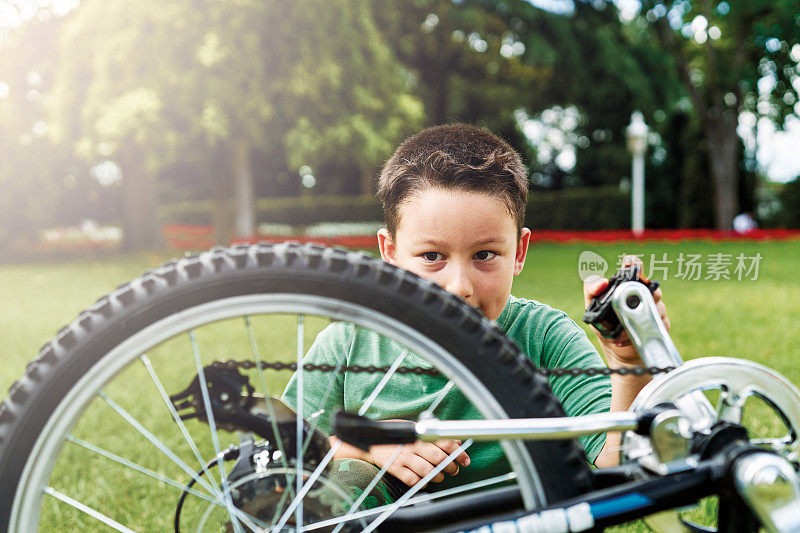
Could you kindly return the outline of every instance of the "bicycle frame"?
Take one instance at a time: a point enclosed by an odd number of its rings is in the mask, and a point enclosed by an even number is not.
[[[415,422],[380,422],[353,415],[338,415],[334,432],[342,439],[360,445],[453,439],[493,440],[502,439],[560,439],[607,431],[629,431],[649,438],[653,452],[649,459],[595,472],[595,491],[569,501],[532,512],[519,510],[522,503],[518,492],[512,487],[459,497],[440,504],[429,504],[420,508],[402,508],[384,522],[381,529],[404,531],[435,528],[439,531],[579,531],[616,525],[666,510],[688,505],[715,494],[721,496],[720,530],[736,530],[758,522],[770,532],[800,531],[800,477],[787,459],[748,442],[746,431],[734,424],[712,425],[718,417],[703,392],[694,390],[670,404],[652,410],[619,412],[559,418],[496,420],[442,421],[430,418]],[[620,285],[613,296],[612,305],[646,365],[678,367],[684,363],[659,316],[652,296],[642,283],[627,282]],[[697,445],[698,433],[706,433],[702,447]]]

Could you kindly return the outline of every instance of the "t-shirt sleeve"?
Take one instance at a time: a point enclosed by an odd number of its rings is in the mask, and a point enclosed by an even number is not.
[[[565,315],[561,319],[554,321],[543,336],[543,365],[550,368],[589,368],[605,367],[604,363],[582,329]],[[588,375],[553,377],[548,378],[551,388],[560,401],[567,415],[574,416],[606,412],[610,412],[611,390],[610,377],[602,375],[589,376]],[[579,438],[585,449],[589,461],[593,463],[605,443],[605,434],[595,434]]]
[[[282,395],[282,400],[293,407],[297,408],[298,386],[298,373],[302,372],[303,417],[313,425],[317,419],[318,428],[328,433],[331,429],[331,417],[336,410],[344,406],[344,378],[342,372],[298,371],[293,374]],[[303,364],[311,363],[317,365],[326,364],[334,366],[346,364],[348,354],[352,344],[354,329],[351,325],[343,323],[333,323],[319,333],[311,347],[303,358]]]

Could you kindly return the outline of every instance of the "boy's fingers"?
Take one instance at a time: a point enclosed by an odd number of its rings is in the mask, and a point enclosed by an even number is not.
[[[656,303],[658,303],[661,301],[663,294],[661,289],[659,286],[652,294],[653,298]]]
[[[585,307],[587,307],[592,299],[606,289],[609,283],[608,279],[602,277],[597,275],[592,275],[585,278],[584,283],[583,290],[585,303]]]
[[[623,330],[619,337],[617,339],[613,340],[613,344],[617,347],[623,347],[632,346],[632,342],[629,337],[626,331]]]
[[[437,445],[430,443],[419,443],[416,449],[417,455],[430,464],[435,466],[438,465],[446,460],[448,454]],[[458,472],[458,465],[454,462],[452,462],[446,466],[443,471],[451,475],[456,475]]]
[[[418,455],[413,455],[407,459],[406,467],[411,469],[415,474],[422,478],[429,474],[434,469],[434,465],[424,458]],[[430,480],[439,484],[444,478],[444,472],[440,472]]]
[[[405,484],[410,487],[417,483],[422,478],[410,469],[403,466],[395,465],[389,468],[388,472]]]
[[[454,452],[462,443],[460,440],[441,440],[433,443],[448,455]],[[455,462],[465,467],[470,464],[470,459],[465,450],[455,458]]]

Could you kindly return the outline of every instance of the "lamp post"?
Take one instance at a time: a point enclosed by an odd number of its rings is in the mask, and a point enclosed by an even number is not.
[[[637,235],[642,233],[645,227],[644,206],[644,178],[645,173],[644,158],[647,148],[648,133],[649,129],[643,119],[643,114],[639,111],[633,111],[631,118],[631,122],[626,131],[628,147],[633,156],[632,161],[632,231]]]

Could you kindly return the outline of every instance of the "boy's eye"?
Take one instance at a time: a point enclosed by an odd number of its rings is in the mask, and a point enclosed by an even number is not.
[[[432,262],[439,260],[441,258],[441,254],[436,252],[427,252],[422,254],[425,260]]]
[[[475,258],[481,261],[484,261],[492,258],[498,255],[494,252],[493,252],[485,250],[484,251],[480,251],[475,254]]]

